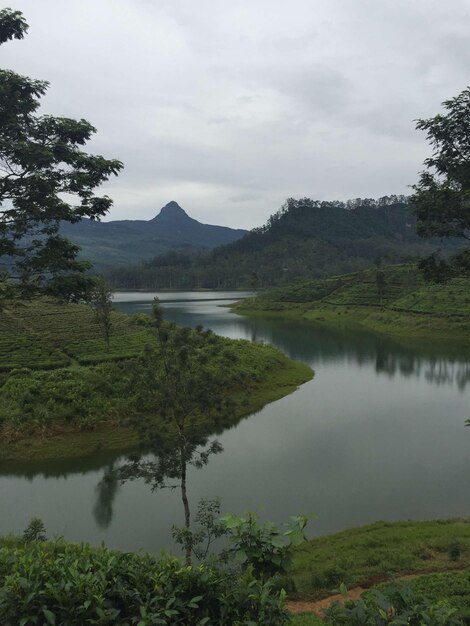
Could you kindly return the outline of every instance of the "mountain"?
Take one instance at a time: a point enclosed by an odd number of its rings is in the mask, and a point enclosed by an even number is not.
[[[108,278],[116,287],[159,288],[169,287],[192,288],[199,287],[212,288],[269,287],[309,278],[320,278],[364,269],[378,262],[397,263],[430,254],[438,247],[455,247],[455,243],[420,239],[416,233],[416,222],[405,196],[389,196],[377,200],[361,199],[344,202],[320,202],[305,198],[299,200],[289,199],[281,210],[271,216],[265,226],[255,229],[236,241],[201,255],[165,254],[157,257],[143,268],[124,268],[110,271]]]
[[[75,224],[63,223],[60,233],[81,247],[80,257],[91,261],[99,270],[112,266],[120,266],[140,263],[165,252],[184,249],[194,251],[209,250],[217,246],[230,243],[242,237],[248,231],[219,226],[203,224],[190,217],[175,201],[170,201],[152,220],[122,220],[103,222],[85,219]]]

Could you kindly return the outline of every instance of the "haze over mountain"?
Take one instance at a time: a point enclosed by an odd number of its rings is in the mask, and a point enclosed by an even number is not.
[[[123,220],[103,222],[84,219],[76,224],[64,223],[61,227],[61,233],[81,247],[81,257],[91,261],[98,270],[108,267],[135,264],[152,258],[167,251],[184,249],[196,251],[209,250],[217,246],[234,242],[248,231],[220,226],[203,224],[190,217],[176,201],[171,201],[163,207],[152,220]]]

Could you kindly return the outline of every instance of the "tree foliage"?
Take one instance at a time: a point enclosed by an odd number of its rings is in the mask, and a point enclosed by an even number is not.
[[[70,118],[36,114],[48,86],[46,81],[30,79],[3,68],[0,72],[0,254],[6,279],[13,280],[22,295],[44,292],[76,301],[88,293],[92,282],[83,274],[89,265],[77,259],[78,247],[60,235],[61,222],[79,222],[82,218],[99,219],[107,212],[113,202],[108,196],[95,196],[94,189],[119,172],[123,165],[119,160],[107,160],[102,156],[88,154],[81,149],[97,130],[85,119],[75,120]],[[20,12],[6,9],[0,12],[0,44],[12,39],[21,39],[28,28]]]
[[[222,452],[222,448],[217,440],[209,440],[209,436],[216,425],[234,413],[236,404],[229,391],[244,383],[244,374],[238,371],[236,381],[233,376],[233,366],[237,359],[236,353],[226,347],[222,340],[211,332],[198,328],[179,327],[164,322],[161,306],[156,298],[153,305],[153,326],[158,337],[159,351],[148,348],[144,357],[145,363],[138,375],[147,377],[145,381],[140,380],[142,410],[132,421],[140,436],[141,444],[153,453],[153,458],[135,456],[114,471],[121,481],[141,479],[150,484],[153,490],[175,485],[170,481],[178,481],[184,510],[185,528],[189,529],[191,525],[191,514],[187,490],[187,471],[189,464],[199,469],[207,464],[211,455]],[[192,552],[192,539],[188,532],[185,547],[186,562],[190,565]]]
[[[470,86],[457,96],[442,103],[445,112],[430,118],[417,120],[416,128],[425,132],[433,153],[425,161],[426,170],[421,173],[419,181],[413,188],[415,192],[411,200],[417,220],[417,233],[423,237],[461,238],[470,242]],[[445,281],[452,273],[466,272],[466,257],[469,251],[463,250],[462,254],[454,257],[450,263],[441,260],[434,255],[428,260],[423,261],[422,268],[425,275],[432,280]]]
[[[447,112],[428,119],[419,119],[416,125],[417,129],[425,131],[433,151],[431,156],[425,160],[426,170],[422,172],[418,184],[413,187],[415,193],[411,198],[417,218],[418,233],[423,236],[460,237],[470,240],[470,87],[468,87],[457,96],[441,104]]]
[[[99,277],[96,281],[92,294],[91,301],[95,308],[95,317],[102,330],[107,349],[109,352],[110,339],[112,328],[112,313],[113,309],[112,302],[112,290],[103,278]]]

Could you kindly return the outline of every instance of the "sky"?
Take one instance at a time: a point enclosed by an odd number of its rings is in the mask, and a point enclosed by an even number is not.
[[[26,39],[1,46],[0,66],[51,83],[40,112],[47,114],[88,119],[98,130],[86,151],[123,161],[125,169],[100,189],[115,200],[107,219],[151,219],[169,200],[176,200],[191,216],[203,222],[247,229],[262,225],[290,196],[327,200],[409,193],[430,150],[423,133],[415,129],[415,119],[432,117],[441,111],[441,102],[457,95],[470,84],[470,0],[301,0],[113,0],[10,0],[8,6],[23,12],[30,26]]]

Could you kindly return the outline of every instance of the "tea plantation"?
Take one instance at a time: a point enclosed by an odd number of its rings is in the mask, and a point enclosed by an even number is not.
[[[237,304],[233,309],[240,314],[267,313],[272,315],[300,317],[317,322],[363,325],[377,331],[390,334],[428,337],[434,339],[453,337],[466,342],[470,342],[470,277],[456,277],[444,284],[426,283],[414,265],[397,265],[363,271],[321,280],[306,281],[285,287],[271,290]]]
[[[131,317],[116,312],[112,314],[112,332],[109,349],[104,340],[103,333],[91,307],[75,304],[59,304],[48,299],[22,303],[13,308],[0,313],[0,372],[22,367],[33,369],[52,369],[73,363],[88,364],[130,358],[140,354],[145,345],[155,340],[150,330],[138,325]]]

